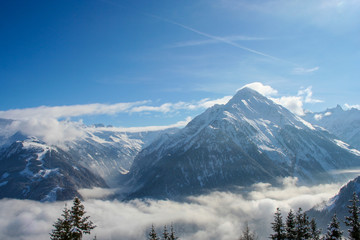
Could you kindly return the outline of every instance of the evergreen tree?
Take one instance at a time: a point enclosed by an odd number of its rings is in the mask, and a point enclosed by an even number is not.
[[[342,238],[342,232],[339,227],[339,223],[336,215],[335,213],[329,225],[328,226],[328,230],[324,239],[325,240],[341,240]]]
[[[78,197],[75,197],[73,201],[73,207],[72,207],[70,212],[71,216],[70,216],[72,228],[71,231],[71,235],[73,239],[82,239],[82,235],[85,234],[90,234],[90,231],[96,227],[93,223],[93,222],[89,220],[89,216],[84,216],[86,212],[84,210],[84,205],[83,205]]]
[[[287,216],[286,223],[286,239],[291,240],[295,240],[297,235],[296,227],[296,223],[295,216],[292,210],[291,208]]]
[[[173,227],[172,223],[171,225],[171,230],[169,238],[169,240],[176,240],[180,238],[176,237]]]
[[[274,222],[272,223],[272,227],[274,234],[271,234],[270,237],[271,239],[276,240],[281,240],[285,239],[286,235],[285,234],[284,226],[280,209],[278,207],[274,215]]]
[[[250,231],[250,229],[248,225],[248,222],[246,222],[244,228],[242,232],[242,234],[239,239],[240,240],[255,240],[256,238],[256,236],[254,232]]]
[[[164,226],[163,235],[162,233],[163,237],[162,235],[163,239],[164,240],[169,240],[170,236],[167,230],[167,226],[165,224]]]
[[[350,239],[357,240],[359,240],[360,238],[360,232],[359,213],[359,207],[357,206],[359,201],[357,194],[354,191],[352,200],[348,201],[352,204],[351,205],[347,206],[349,210],[348,210],[350,215],[345,218],[345,224],[349,227],[351,227],[348,230]]]
[[[298,240],[309,239],[310,237],[310,223],[306,214],[307,213],[303,213],[301,208],[299,208],[297,213],[296,214],[296,229],[295,227],[296,233],[296,238],[294,238]]]
[[[90,234],[90,231],[96,227],[89,219],[89,216],[84,216],[85,213],[84,208],[79,198],[75,197],[73,201],[73,206],[70,211],[65,205],[65,209],[63,211],[62,218],[58,218],[58,220],[53,224],[54,228],[50,234],[50,239],[55,240],[81,240],[84,233],[85,234]]]
[[[314,218],[312,218],[312,220],[310,222],[310,229],[311,239],[314,240],[320,240],[320,238],[321,230],[317,228],[317,226],[316,222]]]
[[[148,238],[150,240],[159,240],[159,237],[158,237],[154,227],[154,226],[153,224],[149,233]]]
[[[53,240],[71,240],[70,232],[71,228],[70,211],[65,204],[65,207],[61,216],[62,216],[62,218],[58,218],[57,220],[53,225],[55,229],[52,230],[52,233],[50,233],[50,239]]]

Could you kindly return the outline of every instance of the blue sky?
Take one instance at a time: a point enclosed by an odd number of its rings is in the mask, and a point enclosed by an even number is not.
[[[360,2],[355,0],[342,1],[336,0],[301,1],[273,0],[266,1],[222,0],[205,1],[201,0],[184,1],[162,0],[152,1],[98,0],[76,1],[71,0],[53,1],[13,1],[0,2],[0,82],[0,118],[42,118],[80,120],[87,124],[102,123],[125,127],[164,125],[172,125],[195,116],[215,102],[223,103],[241,87],[254,82],[259,82],[262,89],[271,86],[270,96],[291,108],[290,99],[297,107],[314,111],[321,111],[331,106],[360,105],[360,46]]]

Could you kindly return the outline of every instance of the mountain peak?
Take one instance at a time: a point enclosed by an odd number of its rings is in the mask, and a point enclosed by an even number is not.
[[[251,88],[247,87],[244,87],[237,91],[237,92],[229,102],[239,101],[248,99],[256,97],[257,98],[265,99],[267,98],[255,90]]]

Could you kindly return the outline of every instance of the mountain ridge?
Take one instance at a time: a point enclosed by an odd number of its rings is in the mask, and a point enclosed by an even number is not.
[[[128,194],[127,198],[145,197],[156,198],[174,198],[220,187],[248,185],[261,181],[275,183],[278,177],[294,176],[299,178],[301,183],[316,183],[338,177],[330,175],[329,171],[340,168],[347,168],[359,164],[360,156],[352,153],[338,142],[334,137],[326,132],[315,128],[309,123],[254,90],[247,88],[242,88],[226,105],[215,105],[193,119],[184,129],[164,140],[159,140],[141,151],[136,157],[128,175],[127,185],[134,189]],[[339,161],[340,155],[347,160]]]

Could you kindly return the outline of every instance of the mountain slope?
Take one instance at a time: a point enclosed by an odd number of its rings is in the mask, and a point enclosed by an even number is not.
[[[310,124],[250,88],[243,88],[225,105],[216,105],[197,117],[176,134],[160,139],[141,151],[136,157],[128,175],[127,185],[129,189],[128,198],[141,197],[164,198],[175,198],[217,188],[226,188],[234,186],[246,186],[260,181],[274,183],[278,177],[296,176],[304,183],[317,183],[333,179],[329,171],[341,168],[349,168],[360,164],[360,152],[355,150],[350,151],[346,145],[340,141],[332,138],[330,134],[316,129]]]
[[[119,176],[128,172],[135,157],[142,148],[163,134],[172,134],[178,130],[174,128],[161,130],[147,131],[138,131],[132,132],[112,127],[104,127],[103,125],[89,126],[73,123],[73,128],[77,128],[78,136],[75,138],[64,138],[67,140],[49,144],[45,142],[43,143],[61,150],[67,153],[72,159],[76,159],[78,164],[89,170],[94,174],[103,178],[109,186],[115,187],[118,183]],[[5,149],[15,142],[24,140],[33,137],[22,132],[22,128],[17,131],[14,131],[18,125],[16,121],[7,119],[0,119],[0,150]],[[57,134],[52,131],[51,134]],[[60,133],[61,136],[66,133]],[[44,139],[39,136],[38,139]],[[68,124],[72,124],[70,121]]]
[[[351,205],[350,200],[352,199],[354,191],[360,198],[360,175],[350,181],[341,188],[338,193],[327,202],[321,205],[322,206],[317,206],[308,211],[309,216],[315,217],[320,227],[326,229],[327,225],[330,221],[333,215],[336,213],[340,222],[341,227],[347,236],[346,226],[343,221],[345,220],[345,216],[349,216],[349,214],[347,206]]]
[[[339,105],[335,108],[327,109],[326,111],[314,113],[307,113],[304,119],[312,123],[313,124],[318,125],[328,130],[332,133],[337,136],[342,140],[346,142],[360,150],[360,110],[353,108],[349,110],[343,110]]]
[[[141,149],[162,134],[175,132],[178,129],[168,129],[159,131],[135,132],[122,132],[112,128],[100,127],[101,128],[86,127],[84,130],[84,135],[82,138],[66,143],[66,147],[64,150],[75,159],[78,159],[79,163],[90,170],[94,173],[100,175],[111,186],[116,187],[119,180],[119,176],[128,172],[132,164],[134,159]]]
[[[53,146],[49,146],[42,142],[33,138],[22,141],[18,141],[6,148],[2,149],[0,156],[0,198],[9,198],[28,199],[44,201],[66,200],[71,199],[75,196],[80,196],[77,190],[81,188],[104,187],[106,189],[107,185],[103,179],[82,166],[68,154],[62,150]]]

